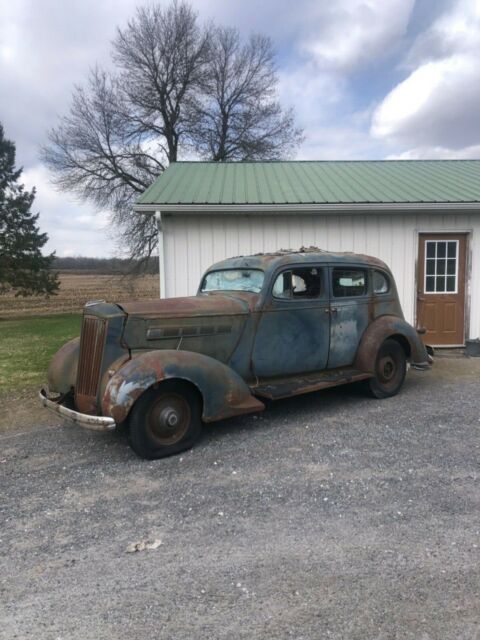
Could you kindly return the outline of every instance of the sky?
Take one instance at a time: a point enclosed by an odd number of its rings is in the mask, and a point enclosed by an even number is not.
[[[252,32],[270,35],[277,52],[280,100],[284,106],[293,106],[298,124],[305,129],[305,141],[296,153],[296,159],[367,159],[480,158],[480,0],[271,0],[190,0],[201,21],[215,20],[218,24],[238,27],[246,37]],[[133,0],[0,0],[0,119],[7,137],[17,144],[17,164],[24,167],[23,180],[28,187],[36,186],[37,194],[33,209],[40,212],[39,226],[50,235],[46,251],[56,251],[58,256],[82,255],[104,257],[122,255],[111,233],[107,211],[96,211],[91,204],[78,202],[71,194],[55,191],[48,172],[39,159],[39,147],[46,142],[48,132],[68,110],[74,86],[84,83],[89,70],[97,64],[110,66],[111,41],[117,26],[123,27],[140,3]]]

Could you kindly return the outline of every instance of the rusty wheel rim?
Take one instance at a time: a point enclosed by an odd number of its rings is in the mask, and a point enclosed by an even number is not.
[[[152,438],[160,445],[166,446],[175,444],[181,440],[187,432],[191,419],[191,411],[187,400],[180,395],[172,393],[161,395],[152,406],[147,416],[147,429]]]
[[[397,371],[397,364],[394,358],[389,354],[388,354],[383,357],[379,359],[377,366],[377,374],[378,378],[381,383],[386,385],[390,385],[395,382]]]

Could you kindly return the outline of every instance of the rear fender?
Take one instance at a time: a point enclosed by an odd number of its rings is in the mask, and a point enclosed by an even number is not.
[[[374,373],[376,359],[378,350],[380,346],[386,339],[391,338],[398,340],[406,350],[407,356],[412,365],[419,366],[422,368],[429,366],[430,362],[425,346],[414,328],[403,319],[395,316],[386,315],[379,318],[369,325],[365,331],[360,342],[357,352],[354,367],[367,373]]]
[[[248,386],[240,376],[226,365],[208,356],[188,351],[166,350],[144,352],[136,355],[119,369],[108,382],[103,396],[102,405],[103,415],[110,415],[117,423],[124,422],[136,400],[148,389],[167,379],[180,379],[191,383],[197,388],[203,399],[202,420],[208,422],[246,413],[263,410],[265,405],[253,396]]]

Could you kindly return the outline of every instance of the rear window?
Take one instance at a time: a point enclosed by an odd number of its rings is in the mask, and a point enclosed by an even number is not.
[[[355,297],[365,295],[367,292],[367,278],[365,270],[347,269],[339,269],[337,268],[332,270],[332,288],[333,296],[338,298],[347,297]]]
[[[389,281],[388,277],[384,273],[375,270],[373,273],[373,290],[375,294],[383,294],[388,292],[390,288]]]

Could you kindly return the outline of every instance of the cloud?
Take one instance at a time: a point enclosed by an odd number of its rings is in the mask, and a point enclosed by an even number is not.
[[[480,159],[480,144],[454,150],[443,147],[419,147],[396,154],[387,155],[387,159],[403,159],[407,160],[418,159]]]
[[[299,124],[305,128],[306,140],[296,157],[312,159],[353,159],[395,157],[451,157],[460,152],[474,158],[480,141],[478,110],[479,98],[480,23],[478,3],[468,0],[457,1],[452,10],[450,0],[337,0],[334,4],[318,0],[275,0],[232,2],[221,0],[191,0],[202,21],[214,20],[220,24],[237,26],[245,37],[253,31],[271,35],[278,54],[281,104],[293,107]],[[73,86],[84,81],[91,66],[110,63],[110,44],[117,26],[122,26],[134,14],[136,3],[131,0],[72,0],[68,2],[19,0],[0,3],[0,118],[7,136],[17,144],[17,164],[25,166],[24,181],[37,187],[36,210],[41,210],[40,225],[49,235],[48,250],[56,249],[58,254],[111,255],[116,250],[108,235],[108,214],[53,190],[48,172],[39,164],[38,147],[45,142],[47,130],[57,124],[59,116],[68,111]]]
[[[109,44],[119,21],[123,22],[132,13],[133,7],[128,0],[109,1],[83,0],[79,2],[28,2],[24,0],[0,3],[0,72],[1,118],[8,136],[17,143],[19,162],[27,166],[37,162],[38,145],[44,142],[47,130],[55,124],[56,117],[67,110],[73,86],[83,81],[88,71],[98,60],[109,63]]]
[[[398,144],[413,146],[407,153],[412,155],[446,153],[455,156],[471,153],[480,142],[480,120],[479,115],[480,93],[480,2],[473,0],[461,0],[454,8],[437,19],[429,29],[418,37],[405,59],[405,65],[410,68],[410,74],[385,97],[373,115],[371,131],[373,136]]]
[[[415,0],[338,0],[334,3],[325,3],[315,0],[307,5],[307,14],[310,14],[305,22],[310,27],[302,46],[305,51],[312,54],[321,68],[333,69],[350,72],[354,69],[373,63],[380,58],[384,61],[386,57],[394,51],[405,35]]]
[[[338,116],[339,105],[345,105],[347,86],[344,78],[330,73],[319,73],[313,61],[309,61],[303,64],[296,65],[279,72],[279,96],[282,104],[286,107],[292,107],[299,122],[303,126],[316,126],[319,121],[325,121],[331,118],[334,114]]]
[[[119,254],[109,230],[109,213],[104,211],[94,212],[87,205],[79,204],[67,195],[57,192],[51,184],[47,170],[42,165],[38,164],[24,171],[21,177],[21,182],[29,189],[36,187],[36,196],[32,210],[40,213],[38,224],[41,232],[46,232],[49,239],[44,248],[44,253],[56,251],[58,255],[85,255],[93,257],[112,256]]]

